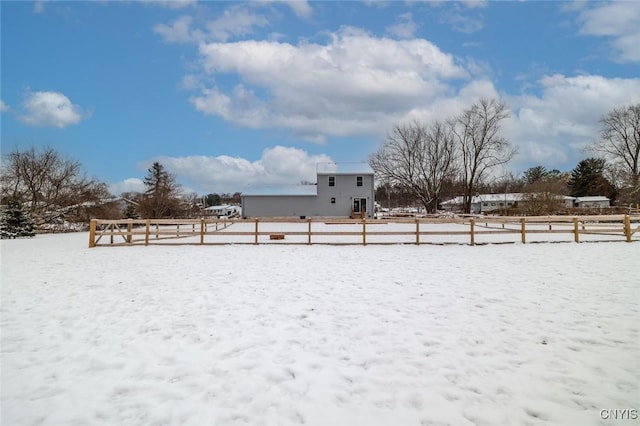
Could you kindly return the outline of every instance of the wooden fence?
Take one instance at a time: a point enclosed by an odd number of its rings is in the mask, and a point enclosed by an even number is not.
[[[640,241],[640,215],[599,215],[595,216],[558,216],[512,217],[494,216],[480,217],[424,218],[384,220],[316,218],[302,219],[279,218],[245,219],[196,219],[92,220],[90,224],[89,247],[103,246],[164,244],[185,245],[253,244],[409,244],[479,244],[494,243],[576,241]]]

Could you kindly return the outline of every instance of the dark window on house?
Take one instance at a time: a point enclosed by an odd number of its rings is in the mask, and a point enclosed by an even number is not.
[[[335,176],[329,176],[328,181],[328,185],[331,187],[335,186]]]
[[[331,197],[330,202],[331,200],[331,204],[335,204],[336,200],[335,197]]]
[[[363,186],[363,177],[361,176],[357,176],[356,179],[356,184],[358,187]]]

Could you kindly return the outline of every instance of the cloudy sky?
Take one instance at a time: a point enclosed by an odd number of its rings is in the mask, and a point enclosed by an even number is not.
[[[110,183],[114,192],[139,189],[146,170],[155,159],[166,165],[186,188],[200,193],[241,191],[248,184],[296,183],[314,179],[318,162],[363,162],[378,148],[394,124],[447,118],[458,113],[482,97],[503,99],[511,114],[502,131],[520,151],[509,167],[514,174],[536,165],[568,171],[590,154],[583,148],[598,135],[598,119],[612,109],[640,102],[640,2],[541,2],[299,1],[201,2],[187,1],[48,2],[1,2],[1,75],[2,151],[47,145],[81,162],[89,175]]]

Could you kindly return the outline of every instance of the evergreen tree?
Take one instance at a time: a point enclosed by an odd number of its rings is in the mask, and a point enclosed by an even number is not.
[[[135,205],[131,203],[127,203],[126,207],[123,213],[124,213],[125,218],[130,219],[138,219],[139,217]]]
[[[179,210],[180,199],[179,197],[181,189],[174,176],[167,172],[163,165],[157,162],[154,162],[145,177],[144,184],[147,189],[139,202],[138,211],[144,218],[158,218],[175,217]]]
[[[561,173],[559,170],[555,169],[551,170],[547,170],[544,166],[536,166],[528,169],[523,173],[523,182],[530,185],[543,180],[556,179],[560,177]]]
[[[35,236],[35,225],[29,214],[24,210],[21,204],[14,200],[10,200],[2,209],[0,217],[0,237],[4,239],[22,237],[31,237]]]
[[[604,175],[606,166],[605,160],[601,158],[589,158],[581,161],[572,171],[568,184],[572,196],[576,197],[600,195],[604,195],[611,199],[615,199],[616,193],[615,188]]]

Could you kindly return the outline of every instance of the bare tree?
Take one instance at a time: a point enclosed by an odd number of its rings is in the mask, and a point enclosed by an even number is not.
[[[522,205],[518,208],[523,212],[530,215],[556,214],[561,212],[567,208],[565,204],[565,196],[569,191],[567,183],[569,177],[569,173],[561,173],[557,170],[547,171],[542,166],[538,166],[527,171],[524,177],[525,185],[522,191]],[[539,173],[543,168],[545,173],[539,174]]]
[[[590,150],[603,154],[614,166],[614,174],[619,173],[623,176],[623,184],[627,193],[629,202],[640,203],[640,104],[612,110],[600,120],[601,125],[600,138],[590,146]]]
[[[463,186],[463,207],[466,214],[471,212],[471,200],[483,178],[490,169],[508,162],[512,159],[516,151],[505,138],[500,135],[501,122],[509,116],[506,106],[502,101],[482,99],[451,121],[451,127],[459,149],[461,164],[461,179]]]
[[[435,211],[445,181],[453,176],[455,155],[454,142],[450,127],[445,123],[435,121],[428,127],[417,122],[407,125],[396,125],[380,149],[370,157],[369,162],[372,168],[381,180],[393,185],[398,185],[408,188],[421,203],[429,213]]]
[[[80,162],[65,158],[52,148],[37,149],[33,147],[23,151],[17,149],[4,156],[2,164],[1,193],[3,200],[11,199],[23,203],[29,210],[39,226],[65,214],[80,204],[91,204],[96,205],[111,197],[103,183],[87,178],[82,172]]]

